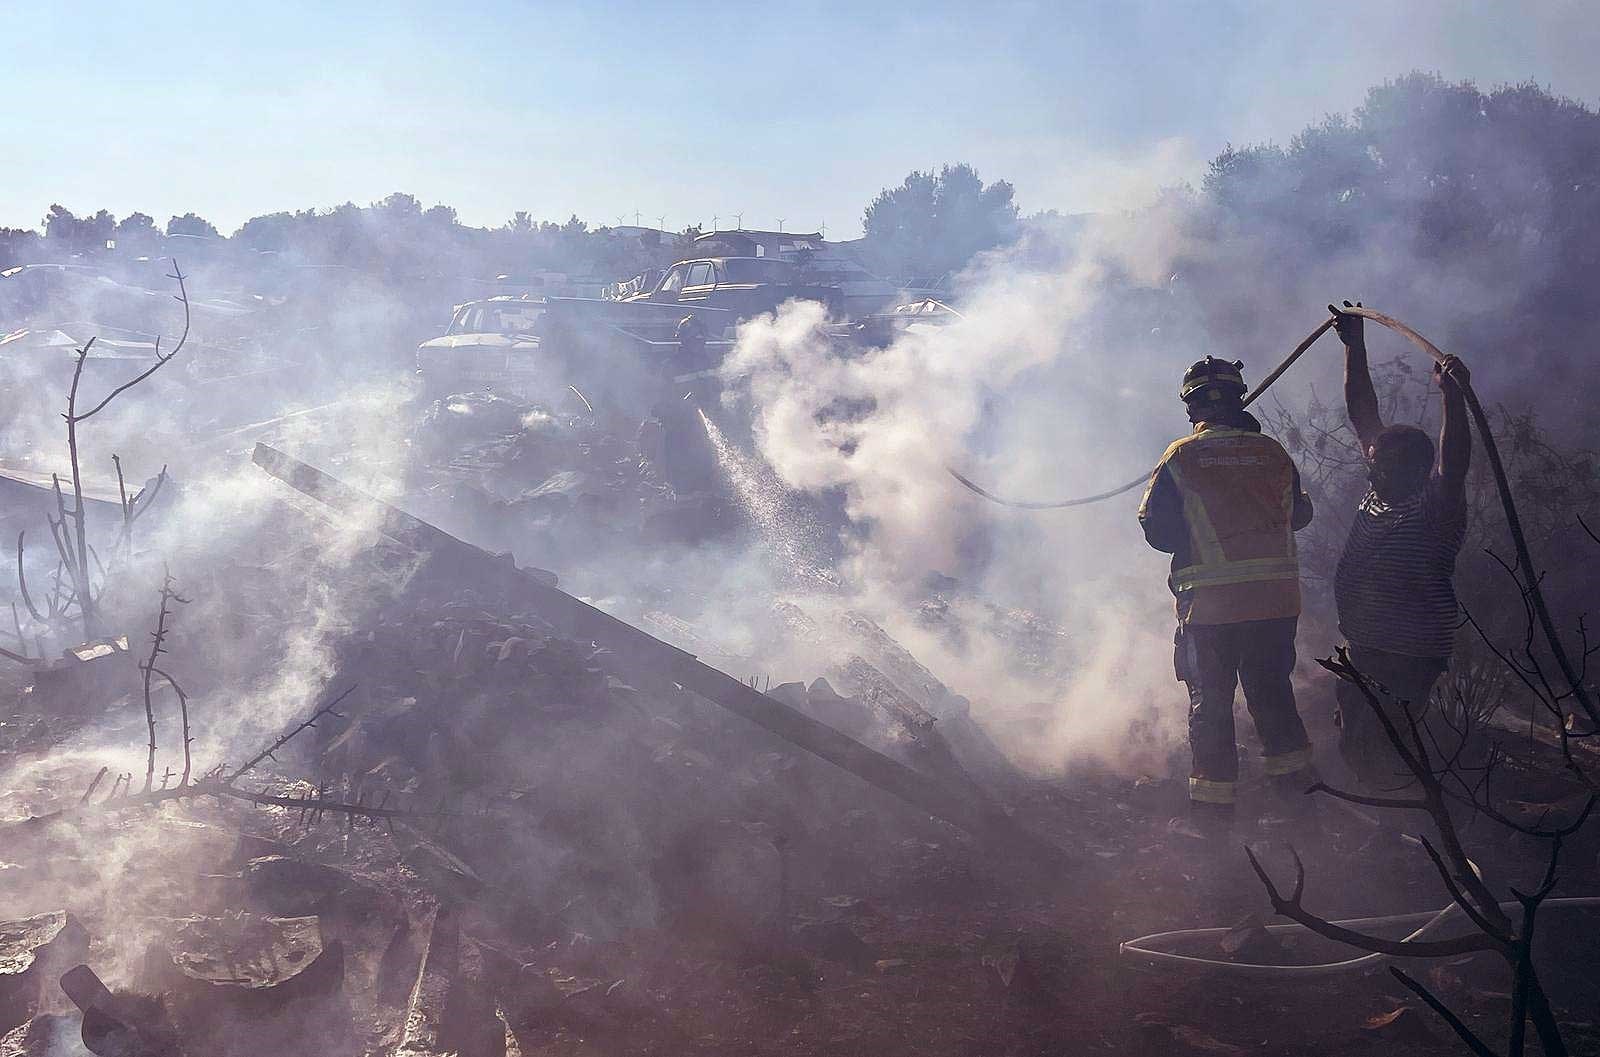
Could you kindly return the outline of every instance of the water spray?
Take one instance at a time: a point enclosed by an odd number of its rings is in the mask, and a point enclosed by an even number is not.
[[[787,572],[803,575],[812,582],[819,578],[823,563],[818,560],[822,545],[820,528],[809,512],[797,507],[793,495],[764,461],[746,454],[733,444],[704,411],[697,408],[697,412],[722,472],[726,475],[736,499]]]

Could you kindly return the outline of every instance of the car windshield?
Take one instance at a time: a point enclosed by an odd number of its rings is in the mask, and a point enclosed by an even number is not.
[[[518,302],[496,303],[491,302],[464,306],[452,322],[449,334],[493,333],[511,335],[534,334],[535,324],[544,311],[543,305]]]
[[[725,281],[731,283],[793,284],[796,280],[794,266],[782,261],[753,258],[730,258],[722,262]]]

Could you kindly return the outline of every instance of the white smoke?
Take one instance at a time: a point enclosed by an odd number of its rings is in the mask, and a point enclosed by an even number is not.
[[[1156,208],[1137,215],[1094,220],[1073,244],[1050,247],[1051,266],[1033,265],[1021,249],[987,256],[967,276],[973,295],[959,306],[961,318],[945,326],[913,326],[886,348],[864,352],[831,339],[819,308],[799,302],[743,326],[724,370],[726,381],[751,401],[757,446],[786,486],[810,493],[841,490],[852,523],[845,576],[868,608],[949,683],[978,702],[1000,736],[1014,726],[1019,756],[1036,767],[1054,767],[1076,753],[1122,754],[1130,726],[1162,713],[1175,737],[1182,710],[1170,667],[1171,601],[1165,586],[1165,557],[1147,549],[1133,516],[1138,490],[1100,505],[1048,512],[1017,512],[989,504],[963,491],[946,470],[958,466],[1005,495],[1051,499],[1103,491],[1148,469],[1168,441],[1189,428],[1174,392],[1184,366],[1207,351],[1198,339],[1174,340],[1186,310],[1166,279],[1183,246],[1178,226]],[[992,614],[1014,606],[1036,612],[1066,629],[1042,663],[1026,667]],[[953,577],[963,585],[950,611],[967,632],[958,642],[918,624],[915,605],[937,576]],[[1151,400],[1170,391],[1170,406]]]

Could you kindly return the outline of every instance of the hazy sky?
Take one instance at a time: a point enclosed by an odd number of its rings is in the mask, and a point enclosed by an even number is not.
[[[1242,2],[812,4],[808,3],[336,3],[94,4],[1,1],[0,226],[36,226],[52,201],[78,212],[198,212],[227,232],[260,212],[370,202],[396,189],[455,206],[467,223],[498,224],[521,208],[540,218],[656,223],[743,222],[856,236],[865,202],[911,170],[962,160],[1015,183],[1023,209],[1091,210],[1124,204],[1162,183],[1195,178],[1225,142],[1283,141],[1321,115],[1358,106],[1368,86],[1416,68],[1487,85],[1530,79],[1593,105],[1600,100],[1600,4],[1394,1],[1325,4]]]

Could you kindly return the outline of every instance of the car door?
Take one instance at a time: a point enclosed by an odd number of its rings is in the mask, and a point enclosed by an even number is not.
[[[679,264],[670,269],[649,299],[653,302],[673,303],[682,300],[682,293],[689,268],[689,264]]]
[[[714,292],[716,285],[716,275],[714,266],[711,261],[690,262],[681,296],[678,299],[680,303],[705,305]]]

